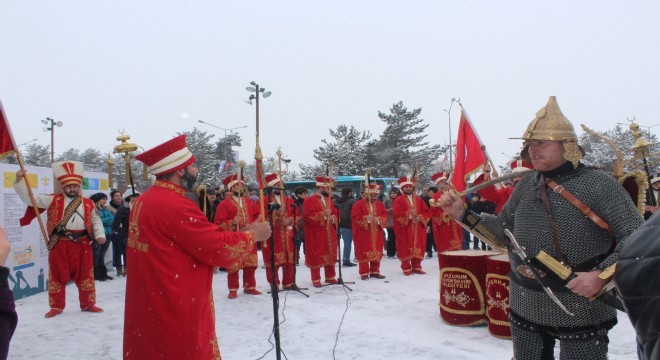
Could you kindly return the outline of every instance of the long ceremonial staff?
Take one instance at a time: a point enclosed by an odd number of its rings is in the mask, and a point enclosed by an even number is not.
[[[370,233],[372,241],[373,241],[375,233],[374,223],[375,219],[374,209],[373,205],[373,201],[371,197],[370,188],[371,181],[370,178],[370,174],[368,170],[367,170],[365,174],[365,185],[364,194],[366,195],[369,209],[369,213],[372,214],[372,219],[370,223]]]
[[[1,100],[0,102],[0,121],[5,124],[8,133],[11,140],[12,148],[15,153],[16,153],[19,165],[22,171],[26,173],[26,177],[25,175],[24,178],[28,191],[32,203],[33,211],[34,211],[40,227],[46,245],[48,245],[48,241],[49,237],[40,214],[38,206],[27,175],[27,171],[24,164],[22,156],[16,143],[7,118]]]
[[[254,84],[256,89],[255,95],[256,101],[256,135],[255,156],[256,174],[259,190],[259,197],[260,217],[262,222],[265,221],[264,176],[262,166],[263,155],[260,147],[259,138],[259,99],[260,89],[259,85]],[[274,321],[273,326],[273,331],[276,344],[276,358],[277,360],[281,359],[281,352],[278,309],[279,307],[279,298],[277,292],[275,281],[272,281],[272,288],[271,292],[273,300]],[[272,254],[271,261],[272,270],[275,268],[274,263],[274,243],[272,243],[271,254]],[[273,277],[275,276],[275,272],[273,270]],[[272,240],[274,240],[274,235],[272,235]]]
[[[420,165],[416,164],[412,177],[413,183],[412,203],[411,205],[415,212],[416,213],[418,212],[416,198],[417,187],[418,185],[417,178],[419,171],[419,166]],[[413,245],[412,252],[414,253],[415,246],[417,245],[417,232],[416,228],[417,224],[416,217],[417,219],[418,213],[412,218],[413,240]]]
[[[260,147],[259,136],[259,97],[260,89],[259,85],[256,85],[255,100],[256,98],[256,136],[255,155],[256,175],[258,183],[259,191],[260,215],[262,223],[265,220],[264,197],[264,181],[262,165],[263,155]]]

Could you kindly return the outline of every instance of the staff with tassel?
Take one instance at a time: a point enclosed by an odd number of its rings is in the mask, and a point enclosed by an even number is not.
[[[26,173],[26,169],[21,155],[15,141],[1,101],[0,102],[0,159],[15,153],[21,170]],[[37,204],[28,176],[25,176],[24,178],[32,204],[32,208],[36,217],[37,218],[42,235],[47,246],[49,237],[45,226],[42,219],[39,215],[43,210],[40,210]],[[32,219],[25,216],[21,221],[21,226],[27,225]]]

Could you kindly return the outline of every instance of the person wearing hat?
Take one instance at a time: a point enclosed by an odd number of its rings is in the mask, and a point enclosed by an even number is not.
[[[608,350],[608,332],[617,322],[617,311],[603,302],[589,300],[600,292],[609,279],[600,278],[601,272],[617,262],[620,250],[628,237],[643,221],[625,190],[611,175],[581,163],[582,152],[577,143],[577,136],[572,125],[561,112],[554,95],[543,108],[539,110],[522,137],[524,147],[521,155],[533,164],[535,172],[521,179],[516,185],[511,196],[498,215],[483,214],[479,215],[465,211],[462,199],[452,189],[440,197],[439,202],[445,212],[501,245],[508,246],[511,267],[509,304],[514,357],[518,359],[553,359],[555,343],[559,339],[561,359],[606,359]],[[513,249],[504,233],[505,228],[510,231],[529,256],[536,256],[541,250],[571,267],[576,276],[565,284],[546,283],[573,316],[562,310],[543,290]]]
[[[441,253],[445,251],[462,250],[462,230],[458,224],[448,215],[444,213],[440,207],[435,206],[431,206],[429,210],[431,221],[432,230],[437,252]],[[447,181],[449,174],[445,172],[439,172],[431,176],[432,181],[436,184],[438,190],[431,198],[435,201],[429,203],[433,204],[448,188]]]
[[[232,196],[227,196],[217,207],[214,219],[214,223],[219,225],[220,229],[229,232],[239,232],[243,228],[257,220],[259,213],[258,206],[251,200],[245,196],[246,190],[244,179],[237,174],[232,174],[223,180],[223,184],[232,192]],[[237,299],[237,292],[240,287],[239,271],[242,270],[243,274],[243,286],[245,294],[254,295],[261,295],[260,291],[256,289],[256,280],[255,273],[258,266],[257,244],[255,243],[248,256],[241,266],[236,268],[227,270],[227,285],[229,290],[228,299]]]
[[[122,276],[126,277],[126,253],[129,231],[129,221],[131,209],[135,201],[140,194],[130,189],[124,192],[123,197],[123,202],[116,211],[112,227],[114,236],[115,245],[113,248],[113,264],[115,267],[117,272],[117,276]]]
[[[495,213],[499,213],[504,205],[508,200],[512,193],[515,185],[522,177],[513,177],[513,186],[506,185],[500,188],[496,188],[494,184],[477,191],[481,197],[488,200],[494,202],[496,206]],[[512,173],[515,174],[521,173],[528,170],[533,170],[533,165],[527,160],[515,160],[510,163],[510,168]],[[491,180],[491,169],[489,163],[485,164],[483,173],[477,177],[473,183],[473,187],[485,182]]]
[[[644,215],[644,219],[647,220],[656,212],[658,211],[659,207],[658,205],[660,201],[660,173],[656,173],[650,180],[650,187],[647,196]]]
[[[155,183],[138,197],[131,208],[127,249],[127,270],[129,274],[126,281],[123,351],[124,359],[221,359],[216,332],[212,284],[215,267],[237,269],[250,257],[256,241],[262,241],[270,237],[270,227],[264,223],[251,224],[236,232],[223,231],[216,225],[207,221],[206,217],[186,193],[192,191],[198,175],[195,158],[186,145],[186,135],[181,135],[136,156],[137,160],[143,162],[156,178]]]
[[[359,273],[362,280],[366,280],[370,278],[383,279],[386,277],[380,274],[380,264],[383,254],[383,249],[385,241],[384,235],[384,231],[387,221],[389,215],[382,202],[378,200],[381,189],[380,185],[373,183],[363,190],[363,198],[357,201],[352,207],[351,211],[352,227],[352,231]]]
[[[408,276],[413,274],[425,274],[422,268],[421,264],[425,254],[426,242],[426,225],[431,217],[428,208],[422,199],[414,194],[414,184],[418,180],[410,176],[405,176],[398,179],[398,182],[403,194],[395,199],[392,206],[397,256],[401,263],[401,268],[404,274]]]
[[[106,241],[103,245],[96,243],[92,244],[93,250],[93,256],[94,276],[95,280],[103,281],[110,280],[114,279],[107,274],[107,268],[105,262],[105,255],[110,244],[107,240],[112,238],[112,224],[114,220],[114,215],[108,210],[106,204],[109,197],[105,193],[99,192],[89,197],[93,201],[101,219],[103,224]]]
[[[97,313],[104,311],[96,305],[96,296],[94,280],[93,252],[91,244],[94,240],[99,244],[104,244],[106,240],[103,224],[92,200],[83,197],[81,187],[84,171],[82,163],[77,161],[62,161],[51,164],[55,176],[62,188],[62,193],[51,195],[35,195],[36,203],[40,210],[46,209],[48,219],[47,224],[48,240],[49,283],[48,290],[50,311],[45,314],[46,319],[62,314],[66,304],[65,290],[68,281],[74,281],[79,291],[80,308],[84,311]],[[16,174],[15,189],[20,199],[29,206],[25,216],[21,221],[21,225],[28,225],[35,216],[25,180],[26,172],[20,169]]]
[[[336,278],[335,266],[338,254],[338,245],[337,232],[339,212],[334,205],[331,197],[331,190],[334,184],[334,179],[326,176],[316,176],[316,182],[317,192],[305,199],[303,203],[304,232],[305,236],[305,265],[310,269],[312,282],[314,287],[322,287],[320,269],[324,268],[325,282],[329,284],[335,284],[339,282]]]
[[[272,173],[265,176],[266,186],[273,188],[267,203],[273,204],[272,217],[272,239],[274,246],[275,273],[272,272],[271,263],[272,252],[270,239],[262,244],[262,254],[266,270],[267,280],[270,286],[274,282],[276,286],[280,286],[279,269],[282,268],[282,289],[293,289],[294,281],[295,248],[293,241],[294,232],[293,223],[294,218],[301,216],[297,212],[298,208],[294,203],[293,199],[285,195],[283,182],[277,174]]]

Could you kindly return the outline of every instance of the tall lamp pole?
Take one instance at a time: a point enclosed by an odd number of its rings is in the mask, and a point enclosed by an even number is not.
[[[50,131],[51,133],[51,163],[54,163],[54,130],[56,126],[60,128],[63,124],[62,120],[57,122],[53,119],[47,116],[46,120],[41,119],[43,120],[40,121],[44,124],[49,125],[49,127],[44,127],[43,130],[45,132]]]
[[[451,98],[451,101],[449,109],[444,109],[444,111],[448,113],[449,138],[449,142],[450,168],[450,172],[453,168],[453,154],[452,145],[451,124],[451,110],[454,102],[459,101],[460,101],[460,97],[458,100],[455,98]]]
[[[255,160],[257,180],[259,187],[259,203],[261,214],[261,221],[265,221],[264,180],[264,176],[262,166],[263,157],[259,141],[259,101],[260,95],[267,99],[272,93],[259,86],[256,82],[252,81],[246,90],[251,93],[248,100],[248,104],[252,104],[252,100],[256,100],[256,133]],[[273,307],[273,332],[275,340],[276,359],[281,360],[281,353],[279,319],[279,299],[277,286],[274,280],[271,283],[271,291]],[[271,270],[274,279],[276,273],[275,258],[275,246],[273,235],[270,240],[271,256]],[[271,212],[269,218],[272,226],[273,216]],[[269,212],[275,208],[269,206]]]
[[[224,147],[225,159],[223,160],[227,161],[228,160],[227,145],[227,131],[230,131],[243,128],[247,128],[247,125],[237,127],[229,128],[225,128],[212,124],[206,122],[201,120],[198,120],[198,122],[207,125],[220,129],[224,131]]]

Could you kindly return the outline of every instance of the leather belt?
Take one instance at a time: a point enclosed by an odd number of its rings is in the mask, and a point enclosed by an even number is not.
[[[599,216],[595,213],[587,206],[568,191],[561,185],[558,184],[554,181],[549,181],[548,184],[555,192],[562,196],[572,204],[584,215],[588,217],[596,224],[601,228],[605,230],[609,230],[609,225]]]

